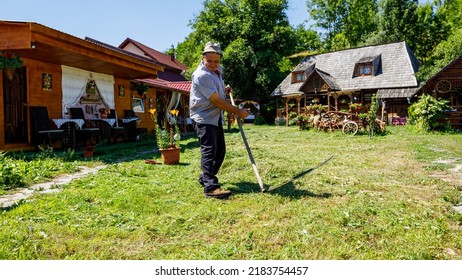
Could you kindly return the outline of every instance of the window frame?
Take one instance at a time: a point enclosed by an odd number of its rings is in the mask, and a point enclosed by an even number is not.
[[[133,97],[132,100],[132,110],[136,113],[143,113],[145,112],[145,108],[144,101],[142,98],[137,98]]]
[[[292,72],[292,83],[304,82],[306,78],[305,75],[305,71],[298,71],[296,72]]]
[[[356,75],[354,76],[374,76],[373,66],[372,63],[358,63],[356,66],[356,72],[355,70]],[[368,68],[370,72],[369,73],[365,73],[365,69]]]

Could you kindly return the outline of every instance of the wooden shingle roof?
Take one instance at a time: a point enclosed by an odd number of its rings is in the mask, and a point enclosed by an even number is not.
[[[364,89],[383,89],[417,87],[417,82],[415,74],[419,67],[419,63],[405,42],[370,46],[307,56],[301,61],[293,71],[300,71],[307,70],[306,78],[314,71],[318,71],[325,81],[333,89],[344,91],[358,91]],[[291,95],[298,84],[291,84],[291,72],[273,92],[272,96]],[[373,62],[378,67],[374,69],[375,76],[354,76],[355,66],[359,63],[364,63],[366,62]],[[303,83],[299,83],[298,92],[303,84]]]

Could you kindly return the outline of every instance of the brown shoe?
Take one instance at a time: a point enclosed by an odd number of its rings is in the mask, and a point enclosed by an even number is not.
[[[208,192],[205,193],[205,196],[209,198],[216,198],[221,199],[228,198],[232,193],[231,191],[227,190],[222,190],[221,188],[217,188],[212,191]]]

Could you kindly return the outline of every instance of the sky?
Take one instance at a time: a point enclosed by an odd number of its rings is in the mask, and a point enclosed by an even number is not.
[[[86,0],[15,0],[11,1],[2,1],[0,12],[0,20],[35,22],[82,39],[88,37],[117,47],[128,37],[161,52],[167,51],[172,45],[176,45],[184,40],[192,31],[188,25],[202,10],[202,0]],[[289,8],[286,12],[289,18],[289,22],[293,26],[301,24],[309,18],[306,6],[306,0],[289,0]]]

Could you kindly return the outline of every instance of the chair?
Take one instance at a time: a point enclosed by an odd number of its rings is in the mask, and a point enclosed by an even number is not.
[[[129,140],[136,141],[138,137],[137,132],[137,125],[136,120],[131,120],[133,121],[123,122],[123,126],[126,128],[127,132],[127,137]],[[133,110],[124,110],[124,118],[130,118],[130,119],[134,118],[138,118],[134,112]]]
[[[64,130],[60,129],[53,129],[51,126],[49,117],[47,107],[41,106],[32,106],[28,108],[30,109],[32,127],[34,134],[33,141],[37,146],[41,144],[48,144],[50,147],[57,140],[61,141],[65,136]]]
[[[63,147],[66,148],[70,148],[74,149],[76,145],[76,138],[77,124],[73,122],[66,122],[60,127],[65,131],[65,135],[62,141],[63,143]]]
[[[137,117],[134,111],[129,109],[127,110],[128,109],[124,110],[124,116],[127,118],[137,118]]]
[[[76,138],[77,142],[82,142],[85,146],[89,140],[90,144],[94,144],[94,139],[97,143],[100,139],[100,130],[99,128],[91,127],[91,124],[90,126],[86,120],[83,128],[76,131]],[[79,107],[72,107],[74,108],[69,108],[69,113],[70,111],[71,118],[77,119],[81,119],[85,120],[83,109]]]
[[[108,115],[108,118],[117,120],[116,121],[116,127],[111,127],[111,139],[115,142],[117,142],[117,140],[119,137],[123,137],[124,141],[127,139],[127,129],[124,127],[119,127],[118,124],[117,114],[115,110],[116,109],[110,109],[110,111]]]
[[[141,135],[145,135],[145,138],[147,141],[148,137],[148,129],[146,128],[140,127],[142,128],[137,127],[136,123],[137,122],[133,121],[126,125],[131,129],[129,130],[131,130],[129,134],[133,136],[134,134],[134,138],[138,140],[139,139],[141,138]],[[124,110],[125,117],[128,118],[139,118],[134,112],[133,110]]]
[[[96,123],[96,124],[100,130],[101,134],[100,135],[101,139],[107,139],[109,144],[110,143],[117,143],[119,138],[123,138],[123,140],[126,140],[126,129],[123,127],[113,127],[107,122],[103,120],[99,120],[94,122]]]
[[[131,135],[135,135],[134,137],[136,140],[141,139],[141,136],[144,135],[146,140],[148,139],[148,129],[146,128],[141,128],[137,127],[136,122],[137,121],[133,121],[129,123],[132,125],[129,125],[131,130]],[[138,118],[135,114],[133,110],[124,110],[125,117],[130,118]]]

